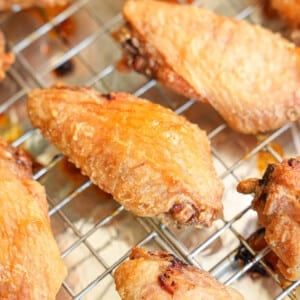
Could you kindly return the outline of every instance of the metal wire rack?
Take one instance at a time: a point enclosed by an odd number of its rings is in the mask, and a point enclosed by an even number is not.
[[[10,126],[0,129],[1,136],[9,131],[9,140],[15,146],[23,145],[28,149],[40,166],[34,177],[46,187],[50,207],[49,211],[54,231],[69,272],[57,299],[119,299],[113,284],[113,271],[128,255],[132,246],[143,246],[150,249],[157,248],[173,252],[184,260],[207,270],[224,283],[236,286],[248,299],[296,299],[296,290],[300,282],[282,282],[264,261],[268,248],[256,253],[247,242],[247,237],[256,229],[256,216],[250,208],[251,198],[236,194],[235,187],[240,179],[260,175],[259,164],[262,156],[280,162],[284,156],[293,156],[300,153],[299,127],[294,124],[288,124],[270,134],[257,137],[241,135],[229,129],[218,114],[204,104],[178,96],[155,81],[134,73],[122,74],[115,69],[115,64],[120,56],[120,48],[111,38],[110,33],[123,22],[121,12],[123,0],[78,0],[61,11],[32,9],[0,15],[0,23],[11,49],[15,53],[17,60],[0,86],[0,113],[8,117]],[[90,85],[104,92],[122,90],[150,99],[170,108],[194,122],[207,131],[211,143],[215,166],[226,187],[224,198],[224,219],[217,221],[210,229],[180,228],[160,224],[157,220],[138,218],[127,212],[68,163],[58,151],[41,137],[38,131],[31,126],[26,113],[26,94],[31,88],[48,86],[59,80],[72,84]],[[254,22],[262,21],[256,6],[250,1],[235,0],[225,1],[199,1],[194,4],[207,6],[219,13]],[[234,258],[240,243],[253,255],[253,259],[244,265],[238,264]],[[259,261],[269,276],[255,278],[247,271]]]

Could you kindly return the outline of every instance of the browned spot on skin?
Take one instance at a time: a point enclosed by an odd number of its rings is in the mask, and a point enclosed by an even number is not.
[[[118,69],[124,71],[133,69],[138,72],[143,73],[156,79],[157,70],[158,66],[156,61],[152,59],[151,55],[150,55],[144,51],[147,49],[146,43],[137,37],[133,32],[132,28],[130,24],[126,23],[126,24],[112,34],[113,38],[121,44],[123,49],[123,57],[118,64]]]
[[[173,205],[169,212],[174,220],[178,220],[176,221],[180,223],[185,223],[186,220],[183,220],[183,216],[182,216],[184,208],[185,208],[185,204],[183,203],[178,203]]]
[[[292,158],[288,160],[288,165],[293,168],[298,167],[300,167],[300,161],[296,159]]]
[[[193,203],[192,205],[194,212],[190,218],[187,223],[193,225],[191,224],[196,224],[198,222],[199,216],[199,210]]]
[[[294,159],[292,158],[288,160],[288,165],[292,167],[294,163]]]
[[[58,82],[51,87],[54,89],[59,90],[63,90],[79,92],[85,93],[87,91],[93,91],[94,94],[100,98],[104,98],[107,100],[115,100],[116,98],[114,94],[112,93],[103,94],[99,92],[94,92],[92,88],[88,86],[76,86],[66,85],[63,83]]]
[[[266,185],[270,179],[271,174],[272,174],[276,167],[276,165],[274,164],[269,164],[264,174],[262,179],[260,180],[259,181],[259,185]]]
[[[180,204],[174,204],[170,210],[170,212],[173,216],[179,213],[183,210],[184,206],[184,204],[182,203],[178,203]]]
[[[170,284],[170,276],[166,273],[159,275],[159,283],[162,288],[172,295],[174,295],[174,294],[176,290],[176,285],[174,281]],[[173,282],[173,286],[172,284]]]
[[[138,55],[136,56],[135,56],[132,64],[134,69],[139,72],[142,72],[148,70],[148,66],[147,61],[144,57]],[[151,76],[151,73],[150,74]]]
[[[175,279],[176,278],[176,274],[178,274],[182,273],[184,269],[188,267],[188,265],[180,260],[178,258],[171,254],[164,255],[163,253],[160,253],[159,257],[163,258],[167,258],[169,260],[170,264],[164,271],[163,273],[159,275],[158,280],[159,283],[162,288],[172,295],[176,292],[178,286]]]
[[[172,206],[172,207],[169,212],[175,220],[176,220],[180,223],[182,223],[192,225],[196,223],[198,223],[200,210],[194,204],[190,203],[177,203]]]
[[[274,171],[276,167],[276,165],[274,164],[269,164],[262,178],[263,179],[259,179],[258,183],[261,188],[259,192],[256,193],[256,200],[253,201],[253,208],[257,208],[261,206],[259,205],[264,205],[267,199],[268,193],[268,184],[271,179],[272,174]]]
[[[127,38],[122,44],[122,45],[129,53],[133,55],[137,55],[139,54],[139,50],[134,44],[132,40],[132,38]]]
[[[180,269],[187,267],[188,265],[180,260],[176,257],[174,255],[170,255],[171,257],[171,261],[170,259],[171,264],[171,268],[178,270],[182,270]]]
[[[14,156],[16,163],[24,168],[30,175],[31,177],[32,173],[32,162],[28,154],[23,150],[19,148],[12,148],[12,150],[11,152]]]
[[[4,144],[5,146],[5,151],[0,155],[5,155],[5,159],[8,160],[14,161],[14,172],[19,176],[24,176],[24,175],[28,178],[32,178],[32,162],[29,154],[24,150],[20,148],[17,148],[10,146],[3,141],[1,141],[1,146],[2,148]]]
[[[102,97],[105,98],[105,99],[111,101],[109,100],[114,100],[115,98],[113,94],[109,93],[107,94],[101,94]]]

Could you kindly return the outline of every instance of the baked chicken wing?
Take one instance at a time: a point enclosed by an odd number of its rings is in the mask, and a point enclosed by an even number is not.
[[[103,190],[109,193],[128,210],[140,216],[159,216],[165,219],[173,218],[180,224],[210,225],[212,221],[222,214],[222,207],[221,200],[223,189],[223,185],[216,175],[212,161],[209,142],[205,133],[182,117],[177,115],[172,111],[146,100],[140,99],[126,93],[112,93],[104,95],[92,89],[57,85],[49,89],[33,90],[28,96],[28,112],[33,125],[41,130],[42,134],[56,146],[86,175]]]
[[[65,5],[71,1],[72,0],[0,0],[0,10],[6,10],[10,9],[15,5],[24,8],[35,6],[43,7],[54,6],[60,6]]]
[[[245,22],[217,15],[206,9],[192,6],[167,3],[159,1],[142,1],[129,0],[124,4],[123,13],[128,24],[114,34],[115,38],[121,42],[124,54],[121,65],[156,78],[177,92],[189,97],[207,102],[214,107],[232,128],[243,133],[253,134],[259,132],[265,132],[278,128],[288,122],[298,120],[300,116],[300,62],[298,49],[291,43],[280,36],[258,26],[251,25]]]
[[[130,260],[123,263],[118,267],[114,274],[116,288],[123,300],[192,300],[205,300],[212,299],[233,300],[244,299],[237,291],[230,287],[226,287],[219,282],[207,272],[190,265],[185,264],[174,256],[166,252],[161,251],[149,252],[140,248],[134,248],[130,256]]]
[[[54,300],[63,280],[66,275],[66,269],[60,255],[58,248],[51,231],[50,222],[48,216],[48,208],[44,188],[37,182],[32,179],[31,168],[31,162],[27,155],[21,150],[10,147],[4,142],[0,140],[0,253],[0,299],[45,300]]]
[[[272,251],[276,254],[279,259],[276,268],[280,272],[288,279],[292,280],[296,280],[300,279],[300,204],[300,157],[293,159],[285,159],[281,164],[270,164],[264,174],[263,179],[248,179],[239,183],[237,188],[239,192],[247,194],[254,193],[253,208],[257,211],[258,215],[259,225],[265,227],[265,239]]]
[[[15,59],[13,54],[9,52],[6,52],[5,48],[5,39],[3,34],[0,30],[0,80],[4,79],[5,77],[6,72],[13,63]]]

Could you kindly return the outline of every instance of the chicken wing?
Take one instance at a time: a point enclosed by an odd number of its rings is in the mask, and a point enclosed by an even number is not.
[[[58,248],[51,231],[50,222],[48,216],[48,210],[44,188],[37,182],[32,180],[31,167],[31,162],[27,155],[21,150],[10,147],[4,142],[0,140],[0,256],[0,299],[49,300],[54,300],[57,293],[66,274],[66,269],[60,255]]]
[[[294,280],[300,279],[300,204],[299,200],[300,196],[300,156],[296,159],[286,159],[280,164],[270,164],[261,180],[255,179],[248,179],[239,183],[237,188],[240,193],[254,193],[253,208],[257,211],[258,215],[259,225],[265,227],[265,240],[273,252],[278,256],[279,260],[276,267],[287,279]]]
[[[162,251],[150,252],[140,248],[134,248],[130,256],[130,260],[123,263],[116,269],[114,276],[116,288],[123,300],[140,300],[144,299],[149,300],[201,300],[214,299],[231,300],[244,299],[237,291],[230,287],[226,287],[219,282],[207,272],[190,265],[184,263],[171,254]]]
[[[6,10],[10,9],[15,5],[24,8],[35,6],[43,7],[52,6],[61,6],[65,5],[71,1],[72,0],[0,0],[0,10]]]
[[[3,34],[0,30],[0,80],[2,80],[5,78],[5,74],[6,72],[13,63],[15,59],[13,53],[7,52],[5,50],[5,39]]]
[[[298,120],[300,116],[300,68],[299,51],[294,45],[278,35],[260,27],[226,17],[219,16],[203,8],[191,6],[166,3],[158,1],[139,1],[129,0],[124,4],[123,13],[128,25],[113,35],[120,41],[124,50],[124,55],[121,65],[156,78],[177,92],[189,97],[207,102],[214,107],[232,128],[243,133],[250,133],[265,132],[278,128],[288,122]]]
[[[124,93],[111,93],[107,95],[102,95],[93,89],[65,86],[54,86],[53,88],[33,91],[29,94],[28,103],[28,112],[33,125],[40,129],[43,135],[56,146],[99,187],[110,194],[128,210],[140,216],[159,216],[167,219],[172,218],[181,224],[210,225],[213,220],[222,214],[222,207],[221,200],[223,189],[223,183],[217,177],[213,166],[209,143],[206,134],[200,129],[172,111],[150,102]]]

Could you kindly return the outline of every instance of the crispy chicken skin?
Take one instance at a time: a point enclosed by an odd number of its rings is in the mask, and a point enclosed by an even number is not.
[[[0,299],[44,300],[54,300],[64,278],[66,274],[66,269],[60,255],[58,248],[51,231],[50,222],[48,216],[48,208],[44,188],[37,182],[32,180],[31,167],[31,162],[29,158],[22,150],[13,148],[9,146],[4,142],[0,140],[0,256]]]
[[[5,78],[5,74],[7,70],[8,70],[10,66],[14,61],[14,56],[12,53],[8,52],[5,51],[5,39],[3,34],[0,30],[0,80],[2,80]]]
[[[254,193],[253,208],[257,211],[258,215],[259,225],[265,227],[265,240],[273,252],[278,256],[279,260],[276,267],[287,279],[294,280],[300,279],[300,201],[300,157],[297,158],[285,159],[281,164],[270,164],[267,169],[262,179],[248,179],[240,182],[237,188],[239,192],[247,194]]]
[[[230,287],[226,287],[219,282],[207,272],[182,262],[174,256],[166,252],[160,251],[147,252],[146,250],[139,248],[133,248],[130,256],[130,260],[121,264],[115,272],[114,277],[117,290],[123,300],[172,300],[211,300],[215,299],[230,300],[244,299],[237,291]]]
[[[126,93],[112,93],[104,96],[92,89],[57,85],[49,89],[33,90],[28,96],[28,112],[33,125],[40,129],[43,135],[56,146],[86,175],[103,190],[109,193],[128,210],[140,216],[158,216],[163,217],[167,220],[171,217],[181,224],[210,225],[212,221],[222,214],[222,208],[221,199],[223,191],[223,185],[216,175],[212,161],[209,142],[205,133],[182,117],[170,110],[146,100],[140,99]]]
[[[23,8],[26,8],[34,6],[44,7],[51,6],[60,6],[65,5],[71,1],[72,0],[0,0],[0,10],[6,10],[11,9],[13,5],[17,5]]]
[[[122,45],[124,50],[122,65],[156,78],[179,93],[183,95],[207,102],[215,108],[232,128],[243,133],[254,134],[258,132],[265,132],[278,128],[288,122],[298,120],[300,116],[300,68],[299,51],[294,45],[278,35],[260,27],[226,17],[219,16],[208,10],[192,6],[167,3],[156,1],[142,1],[128,0],[123,7],[123,13],[128,25],[115,35]]]

